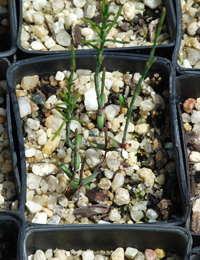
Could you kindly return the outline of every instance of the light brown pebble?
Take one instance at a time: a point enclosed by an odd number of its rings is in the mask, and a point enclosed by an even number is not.
[[[87,124],[87,128],[90,130],[94,129],[95,127],[95,125],[94,124],[90,122],[90,123]]]
[[[190,124],[186,123],[184,123],[184,129],[187,133],[187,131],[191,131],[192,128]]]
[[[158,248],[154,250],[156,252],[157,258],[159,258],[160,259],[165,257],[166,253],[163,249],[160,249]]]
[[[29,163],[33,163],[35,161],[35,157],[33,155],[32,157],[28,157],[28,161]]]
[[[94,113],[90,113],[88,114],[89,118],[93,119],[91,120],[96,120],[96,116],[97,118],[96,113],[92,112]]]
[[[51,75],[49,78],[49,82],[51,86],[57,86],[58,82],[55,80],[55,76]]]
[[[183,104],[183,109],[186,113],[190,113],[193,109],[196,103],[196,100],[192,98],[190,98],[186,100],[185,101]]]
[[[157,257],[157,255],[155,251],[151,249],[146,249],[144,253],[145,257],[146,260],[155,260]]]
[[[7,117],[5,116],[0,116],[0,124],[4,124],[7,120]]]
[[[62,88],[66,86],[66,83],[63,79],[61,82],[60,80],[58,84],[60,88]]]
[[[47,208],[43,208],[42,211],[43,213],[44,211],[47,215],[48,218],[49,216],[49,218],[53,216],[53,211]]]
[[[4,159],[1,153],[0,156],[0,163],[3,163],[4,161]]]
[[[8,2],[7,0],[0,0],[0,5],[4,7],[7,6]]]
[[[122,108],[122,114],[126,115],[128,110],[127,108]]]
[[[28,96],[27,95],[27,91],[23,90],[16,90],[16,94],[17,98],[22,97]]]

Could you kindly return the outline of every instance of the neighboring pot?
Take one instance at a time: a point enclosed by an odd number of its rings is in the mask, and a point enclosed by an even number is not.
[[[5,215],[1,216],[0,217],[0,255],[1,259],[12,260],[19,259],[23,259],[18,256],[21,254],[21,249],[23,230],[23,225],[21,220],[18,214],[12,213],[6,213]]]
[[[7,57],[9,57],[15,53],[17,48],[16,44],[17,38],[17,22],[16,11],[15,0],[9,0],[7,6],[2,8],[7,8],[8,13],[6,15],[8,14],[8,20],[9,24],[8,26],[8,30],[6,34],[4,42],[9,43],[8,46],[4,46],[3,50],[0,49],[0,58]],[[2,36],[1,36],[2,38],[4,37]]]
[[[177,109],[178,112],[177,117],[180,123],[180,128],[182,143],[182,147],[185,164],[189,194],[188,195],[192,202],[196,198],[199,196],[195,196],[195,190],[196,192],[194,176],[191,176],[190,173],[191,169],[189,169],[189,165],[191,165],[189,161],[188,154],[188,150],[186,141],[185,132],[183,125],[183,121],[182,116],[183,111],[181,107],[184,101],[190,98],[196,99],[200,96],[199,83],[200,77],[196,74],[192,74],[184,73],[184,74],[176,78],[176,89],[173,90],[176,91]],[[200,233],[195,233],[191,231],[194,241],[194,246],[199,246]],[[193,216],[194,221],[196,220],[196,227],[198,227],[198,221],[193,214],[191,214],[191,215],[186,223],[186,226],[190,229],[191,229],[190,224],[191,226],[191,217]],[[193,167],[193,171],[195,171],[194,169]],[[198,216],[198,213],[194,213],[197,214]],[[195,152],[195,147],[194,150]]]
[[[31,227],[28,228],[24,238],[24,245],[23,247],[24,259],[28,259],[29,255],[34,253],[38,248],[44,251],[48,249],[59,249],[72,250],[70,249],[79,250],[79,249],[84,250],[88,249],[95,250],[114,250],[119,247],[126,249],[126,247],[132,247],[144,252],[144,250],[148,248],[153,250],[157,248],[163,249],[167,252],[178,255],[183,259],[190,250],[191,248],[191,235],[186,229],[178,227],[146,227],[139,225],[132,227],[100,227],[94,228],[80,227],[57,228]]]
[[[1,59],[0,60],[0,81],[2,81],[1,92],[1,101],[0,108],[5,109],[7,108],[5,107],[10,105],[10,97],[8,93],[8,87],[6,93],[6,74],[7,70],[10,65],[10,63],[7,58],[3,58]],[[20,203],[21,191],[21,184],[18,171],[18,168],[16,167],[17,161],[12,149],[13,149],[12,140],[11,138],[10,141],[10,148],[13,159],[12,160],[12,167],[14,175],[13,177],[14,179],[15,184],[15,188],[16,196],[15,196],[18,201],[18,203]],[[4,208],[2,203],[0,214],[3,213],[8,210],[8,207],[6,207],[6,203]],[[8,109],[7,112],[7,121],[8,125],[11,119]],[[3,153],[2,151],[2,146],[1,148],[1,157]],[[17,205],[18,211],[20,206],[18,205],[18,207]],[[3,122],[2,127],[4,124]],[[5,147],[5,146],[3,147],[4,149]],[[1,165],[3,164],[2,162]]]
[[[15,148],[20,165],[19,166],[21,176],[22,188],[21,192],[24,199],[26,196],[26,166],[24,146],[23,133],[17,100],[15,90],[15,85],[19,83],[24,76],[39,74],[40,77],[54,74],[56,71],[69,69],[69,62],[66,61],[71,57],[62,55],[61,57],[55,56],[42,57],[26,60],[13,64],[9,69],[7,75],[8,83],[14,115],[12,116],[15,120],[17,136],[18,136],[18,142]],[[189,199],[187,195],[187,189],[185,171],[182,158],[180,141],[179,138],[179,132],[176,118],[174,116],[175,105],[174,100],[170,98],[169,110],[171,111],[172,131],[172,139],[174,151],[176,170],[178,181],[181,213],[176,216],[172,216],[172,218],[166,221],[162,221],[163,224],[180,224],[185,222],[188,216],[190,206]],[[147,59],[145,56],[131,55],[121,55],[118,53],[113,53],[111,54],[106,54],[105,60],[103,65],[108,68],[109,71],[120,70],[125,73],[127,70],[131,73],[136,72],[142,72]],[[172,75],[170,74],[171,70],[171,64],[167,59],[157,58],[157,60],[146,76],[154,75],[154,73],[159,73],[163,80],[162,86],[168,89],[167,86],[169,86],[169,92],[171,96],[171,81]],[[93,70],[95,66],[93,55],[76,55],[76,69],[89,69]],[[163,89],[159,84],[158,91],[162,92]],[[131,62],[135,67],[130,67]],[[6,109],[10,110],[10,106]]]
[[[174,52],[174,54],[172,58],[174,60],[174,64],[176,65],[177,72],[181,74],[186,72],[191,73],[199,73],[200,69],[200,65],[196,68],[194,68],[195,64],[200,63],[199,60],[199,47],[195,44],[198,44],[198,33],[196,32],[187,33],[187,28],[193,29],[191,28],[198,22],[197,15],[195,19],[195,14],[193,15],[189,15],[191,14],[189,10],[190,8],[186,8],[185,13],[185,20],[188,22],[183,22],[182,13],[181,1],[176,1],[176,2],[177,34],[176,42]],[[181,66],[178,62],[177,63],[180,50],[181,49],[181,51],[182,57],[185,57],[185,60]],[[186,48],[191,49],[192,51],[190,55],[186,55],[186,57],[184,56],[187,52]],[[190,43],[183,45],[183,41],[185,36],[185,40],[191,41]],[[189,3],[191,4],[191,9],[193,8],[193,12],[194,12],[193,4],[195,4],[195,1]],[[193,25],[191,26],[189,25],[193,23]],[[181,44],[182,45],[184,46],[181,48]],[[188,25],[186,28],[186,24],[188,24]],[[183,4],[186,6],[186,3]],[[199,9],[196,10],[199,12]],[[190,1],[186,1],[184,2],[188,2]],[[192,42],[194,39],[194,43]]]
[[[172,0],[164,0],[163,3],[166,9],[166,16],[165,20],[168,27],[168,34],[170,35],[171,43],[161,45],[157,45],[155,53],[155,55],[165,57],[171,59],[171,57],[174,47],[176,39],[176,18],[174,9],[174,5]],[[18,50],[18,59],[20,59],[37,56],[39,55],[54,54],[64,53],[68,53],[71,51],[35,51],[27,50],[23,48],[20,41],[22,29],[23,17],[22,8],[23,0],[20,0],[19,3],[19,26],[17,42]],[[149,54],[152,46],[147,45],[147,46],[126,47],[122,48],[123,47],[115,48],[105,48],[105,52],[115,51],[118,52],[125,52],[143,54]],[[76,50],[77,53],[82,53],[82,50]],[[94,51],[91,49],[89,50],[83,50],[87,52]]]

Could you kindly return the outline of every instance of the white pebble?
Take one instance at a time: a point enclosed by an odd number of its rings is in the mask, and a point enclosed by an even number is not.
[[[162,5],[162,0],[145,0],[143,1],[144,5],[145,5],[152,9],[155,9],[161,5]]]
[[[138,249],[130,247],[127,247],[125,251],[125,257],[128,259],[134,259],[134,258],[138,252]]]
[[[116,190],[115,199],[114,197],[114,202],[119,206],[126,204],[128,204],[130,201],[130,196],[128,190],[127,190],[123,188],[119,188]]]
[[[25,151],[25,155],[26,157],[30,157],[34,156],[36,151],[35,148],[29,148],[31,149],[26,149]]]
[[[198,112],[194,112],[191,116],[191,122],[194,123],[199,123],[200,121],[200,111],[196,111]]]
[[[65,77],[64,73],[60,71],[57,71],[56,76],[55,74],[55,79],[58,81],[62,81]]]
[[[70,46],[71,42],[71,36],[63,29],[61,29],[56,36],[56,40],[59,45],[60,43],[60,45],[65,47]]]
[[[57,166],[53,164],[47,163],[37,163],[32,165],[32,172],[36,175],[40,176],[44,176],[52,174],[56,174],[58,170]]]
[[[145,218],[156,220],[158,217],[158,213],[156,211],[152,209],[148,209],[145,215],[147,217]]]
[[[120,110],[119,106],[111,104],[112,105],[108,105],[105,109],[105,112],[108,120],[111,121],[117,116]]]
[[[124,177],[123,173],[117,173],[114,178],[114,179],[112,183],[112,190],[115,191],[120,187],[123,186],[124,182]]]
[[[115,221],[119,221],[121,218],[121,216],[118,210],[119,209],[114,208],[114,209],[110,211],[109,216],[109,220],[115,222]]]
[[[144,167],[140,169],[137,172],[137,173],[139,176],[139,177],[143,179],[146,186],[148,186],[152,187],[154,183],[155,177],[155,176],[151,169]]]
[[[40,42],[36,41],[33,41],[31,44],[31,48],[36,51],[40,51],[45,50],[45,46]]]
[[[20,113],[21,118],[22,118],[30,114],[31,114],[31,108],[30,104],[26,99],[25,97],[20,97],[18,100],[19,107]]]
[[[26,121],[27,126],[33,130],[38,130],[40,126],[40,124],[39,120],[30,118],[29,117]]]
[[[81,8],[85,6],[86,2],[86,0],[73,0],[73,4],[77,7]]]
[[[45,6],[47,1],[45,0],[33,0],[33,6],[35,10],[42,10]]]
[[[34,255],[34,260],[46,260],[46,258],[44,252],[41,250],[37,250]]]
[[[97,98],[95,89],[93,88],[89,90],[90,91],[85,92],[84,97],[84,104],[86,108],[87,111],[91,111],[99,109],[98,108]],[[91,101],[92,99],[92,103]]]
[[[70,29],[72,25],[76,23],[77,19],[77,15],[75,14],[70,13],[70,14],[67,15],[65,19],[65,26],[66,30]]]
[[[31,214],[35,214],[41,211],[43,208],[42,206],[32,201],[27,201],[26,204],[26,206]]]
[[[82,260],[94,260],[94,254],[92,250],[87,250],[83,252],[82,255]]]
[[[47,223],[47,214],[44,212],[38,212],[40,213],[36,213],[36,214],[32,220],[32,223],[45,224]]]

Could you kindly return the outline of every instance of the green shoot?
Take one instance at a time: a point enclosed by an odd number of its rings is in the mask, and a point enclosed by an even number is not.
[[[104,125],[104,109],[105,97],[104,93],[105,79],[105,75],[106,71],[104,67],[103,71],[102,78],[101,90],[100,92],[99,85],[99,78],[98,78],[100,70],[101,65],[104,59],[103,52],[105,43],[109,41],[112,42],[118,42],[124,44],[128,42],[123,41],[119,41],[112,39],[107,39],[108,34],[113,27],[117,21],[121,13],[122,9],[123,8],[120,8],[117,14],[112,22],[109,21],[109,16],[113,14],[109,12],[109,10],[110,2],[106,0],[102,0],[101,11],[101,25],[87,19],[83,19],[83,20],[91,25],[99,36],[99,39],[92,40],[86,41],[83,40],[82,42],[87,45],[97,50],[97,55],[95,58],[96,64],[96,68],[94,77],[95,85],[95,89],[97,97],[98,106],[97,119],[97,124],[99,129],[102,129]]]
[[[128,127],[130,121],[134,103],[140,89],[142,81],[143,81],[146,76],[147,73],[150,68],[154,63],[157,60],[153,58],[156,47],[158,37],[160,34],[162,27],[163,22],[165,17],[166,10],[167,9],[163,8],[161,16],[159,23],[154,41],[154,43],[150,53],[148,61],[145,66],[145,68],[139,81],[136,87],[134,94],[132,98],[128,112],[127,118],[125,126],[124,133],[122,141],[122,144],[125,144]]]

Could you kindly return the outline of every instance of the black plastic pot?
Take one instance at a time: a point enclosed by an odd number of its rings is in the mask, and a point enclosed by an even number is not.
[[[17,163],[16,157],[13,150],[13,143],[12,145],[13,139],[10,139],[10,147],[12,155],[12,161],[14,174],[17,197],[20,203],[21,191],[21,182],[19,176],[18,169],[16,165]],[[10,66],[10,62],[6,58],[2,58],[1,60],[0,58],[0,80],[6,80],[6,73],[9,66]],[[1,107],[5,108],[10,105],[10,97],[8,93],[8,89],[7,87],[7,92],[5,98],[5,102],[3,102],[0,106]],[[10,110],[7,110],[7,119],[8,125],[11,120]],[[2,211],[2,213],[0,210],[0,214],[4,214],[6,212]],[[8,129],[12,132],[13,129],[12,128]],[[11,135],[10,133],[9,136]]]
[[[183,259],[189,251],[191,247],[191,237],[188,231],[185,229],[177,227],[166,228],[158,227],[157,228],[151,227],[146,228],[139,225],[135,227],[109,227],[89,228],[83,227],[79,228],[75,227],[65,228],[49,228],[48,230],[44,228],[34,228],[32,227],[28,228],[24,240],[24,259],[28,259],[29,255],[34,253],[38,249],[44,250],[51,249],[56,249],[56,248],[68,250],[74,249],[75,250],[84,250],[88,249],[95,250],[114,250],[118,247],[123,247],[125,250],[127,246],[136,248],[140,251],[143,251],[148,248],[154,249],[161,248],[168,252],[178,254]]]
[[[196,74],[192,74],[185,73],[185,74],[178,77],[177,76],[176,83],[176,90],[175,88],[176,94],[177,103],[178,115],[178,119],[180,123],[180,128],[182,143],[183,154],[185,163],[185,167],[187,176],[188,188],[189,192],[191,192],[190,181],[189,165],[187,147],[185,137],[185,132],[183,128],[182,114],[181,105],[185,100],[189,98],[193,98],[195,99],[200,96],[200,91],[199,84],[200,76]],[[192,235],[194,239],[194,244],[195,246],[199,246],[200,242],[200,234],[196,234],[192,231]],[[190,218],[189,218],[186,224],[189,229],[190,229]],[[187,195],[190,197],[190,194]]]
[[[156,48],[155,55],[163,57],[170,59],[173,51],[176,39],[176,18],[174,9],[174,5],[172,0],[163,0],[164,5],[166,9],[166,16],[165,20],[168,27],[168,31],[169,35],[170,35],[171,43],[163,45],[158,45]],[[39,55],[66,53],[68,54],[71,51],[30,51],[23,48],[20,42],[22,27],[23,19],[22,8],[22,4],[23,0],[19,0],[19,28],[17,40],[18,52],[18,59],[22,59],[31,57],[35,57]],[[137,47],[115,48],[107,48],[106,47],[105,52],[125,52],[141,54],[149,54],[151,49],[151,46],[137,46]],[[84,50],[84,52],[89,53],[93,51],[94,50]],[[76,53],[82,53],[83,50],[76,50]]]
[[[190,68],[185,68],[181,66],[177,63],[177,60],[181,43],[182,37],[183,37],[182,28],[182,16],[181,1],[175,1],[176,5],[176,23],[177,33],[175,46],[174,51],[172,58],[173,61],[176,68],[178,74],[184,74],[186,72],[191,74],[192,73],[199,73],[200,71],[200,69]]]
[[[0,58],[6,57],[8,58],[12,58],[9,56],[11,56],[16,52],[17,48],[17,43],[16,45],[17,37],[17,26],[16,9],[15,0],[9,0],[8,3],[8,11],[9,27],[8,36],[7,34],[8,39],[5,39],[5,41],[9,41],[9,46],[8,48],[4,50],[0,50]]]
[[[8,84],[11,97],[11,100],[14,114],[13,117],[15,121],[16,129],[16,134],[18,137],[17,143],[14,142],[16,154],[18,151],[18,162],[20,163],[19,168],[21,173],[22,191],[22,197],[26,198],[26,166],[24,148],[23,134],[17,99],[15,92],[15,85],[19,83],[24,76],[33,75],[37,74],[41,77],[51,75],[59,70],[69,69],[70,63],[70,57],[62,55],[63,56],[45,56],[17,62],[10,67],[7,73]],[[187,189],[185,173],[179,137],[179,128],[176,119],[173,115],[176,108],[174,99],[170,98],[170,103],[169,108],[171,112],[171,117],[172,125],[171,123],[172,140],[174,149],[178,183],[177,182],[180,199],[180,214],[174,216],[169,220],[160,222],[163,224],[181,224],[185,222],[188,217],[190,206],[189,199],[187,195]],[[103,64],[107,69],[109,71],[118,70],[125,73],[127,70],[131,73],[143,71],[147,58],[146,56],[132,55],[124,55],[117,53],[107,53]],[[159,73],[162,78],[161,85],[160,83],[156,90],[160,94],[164,89],[168,89],[171,96],[172,91],[171,88],[171,82],[173,75],[171,74],[171,63],[167,59],[157,58],[156,62],[149,71],[147,76],[151,76],[155,73]],[[76,69],[89,69],[93,70],[95,67],[95,63],[93,55],[83,55],[76,55]],[[10,106],[6,109],[10,110]]]
[[[200,247],[196,247],[192,249],[187,255],[185,259],[186,260],[199,260],[200,258]]]
[[[19,259],[23,259],[19,257],[21,253],[22,249],[21,249],[23,230],[23,225],[21,220],[17,214],[8,213],[3,216],[0,216],[0,259],[12,260]]]

